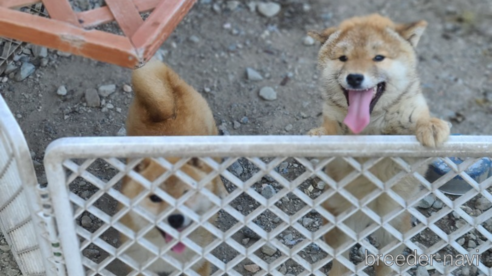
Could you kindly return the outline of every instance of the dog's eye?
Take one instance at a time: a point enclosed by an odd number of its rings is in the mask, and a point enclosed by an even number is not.
[[[152,202],[157,203],[162,202],[162,199],[156,195],[155,194],[150,196],[149,197],[149,198]]]
[[[348,60],[347,56],[343,55],[344,56],[340,56],[339,59],[340,61],[345,62]]]
[[[379,62],[385,59],[385,57],[381,55],[376,55],[373,60],[377,62]]]

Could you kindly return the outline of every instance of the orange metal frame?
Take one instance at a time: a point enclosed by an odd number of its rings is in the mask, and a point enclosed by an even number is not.
[[[77,13],[73,11],[68,0],[44,0],[40,1],[26,0],[0,0],[0,36],[6,37],[47,47],[130,68],[139,67],[149,60],[168,37],[191,8],[196,0],[106,0],[107,6],[87,11]],[[51,18],[46,18],[18,11],[13,9],[34,4],[39,2],[43,3]],[[116,20],[125,36],[117,35],[103,31],[87,29]],[[149,17],[144,21],[139,13],[153,10]]]

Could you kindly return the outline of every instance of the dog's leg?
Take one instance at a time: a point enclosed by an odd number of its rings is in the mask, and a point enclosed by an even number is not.
[[[437,118],[429,118],[427,119],[423,119],[418,121],[416,127],[416,137],[419,142],[423,145],[427,147],[435,147],[439,146],[445,142],[448,138],[450,133],[450,129],[448,123],[444,121]]]
[[[207,261],[205,261],[202,266],[198,269],[197,273],[202,276],[209,276],[211,274],[211,270],[210,263]]]
[[[320,127],[313,129],[308,132],[308,135],[313,136],[333,135],[335,135],[339,133],[339,129],[338,124],[335,120],[330,119],[325,116],[323,120],[323,125]]]
[[[327,244],[331,247],[335,249],[345,242],[346,241],[345,234],[337,228],[336,228],[324,235],[324,239]],[[342,275],[347,272],[349,271],[345,266],[336,260],[333,260],[332,265],[332,267],[328,274],[330,276],[337,276]],[[345,252],[344,255],[347,259],[348,257],[348,252]]]
[[[395,220],[394,225],[396,229],[403,233],[407,232],[412,228],[411,221],[411,216],[409,213],[405,213]],[[375,270],[375,275],[379,276],[396,275],[396,272],[388,266],[382,261],[380,261],[379,264],[374,266]],[[392,235],[385,231],[376,231],[374,236],[381,245],[385,245],[389,243],[395,239]],[[401,245],[391,252],[390,251],[389,255],[393,256],[392,260],[396,260],[397,255],[402,254],[404,249],[405,249],[405,245]]]

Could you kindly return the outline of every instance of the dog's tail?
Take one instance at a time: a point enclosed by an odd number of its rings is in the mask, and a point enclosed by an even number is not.
[[[133,87],[137,103],[143,106],[148,113],[149,118],[151,121],[158,122],[163,121],[176,116],[176,94],[187,85],[178,75],[165,64],[156,60],[152,60],[142,67],[133,71],[132,78]]]

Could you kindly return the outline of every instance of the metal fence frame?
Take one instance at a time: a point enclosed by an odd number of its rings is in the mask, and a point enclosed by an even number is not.
[[[83,276],[84,272],[80,253],[72,248],[79,248],[69,194],[65,169],[66,161],[72,158],[90,159],[97,158],[138,158],[151,157],[155,158],[171,156],[188,157],[248,157],[252,158],[267,157],[309,157],[313,158],[342,157],[445,157],[449,156],[477,158],[485,156],[492,156],[492,136],[453,136],[443,147],[432,149],[422,147],[413,136],[332,136],[318,137],[296,136],[221,136],[219,137],[108,137],[86,138],[63,138],[51,143],[47,149],[44,162],[49,184],[50,196],[55,199],[53,205],[57,220],[64,258],[67,266],[68,276]],[[473,189],[463,196],[469,199],[479,193],[486,194],[487,199],[492,201],[492,196],[486,189],[492,185],[492,176],[482,183],[472,185]],[[473,218],[468,216],[467,221],[470,225],[465,229],[484,228],[480,224],[485,221],[484,216]],[[450,212],[456,209],[461,214],[465,213],[459,208],[463,202],[459,204],[448,199],[446,205],[452,206]],[[456,246],[455,233],[445,236],[447,245]],[[432,193],[437,194],[440,198],[445,196],[434,185],[442,185],[444,181],[432,184]],[[269,200],[254,198],[267,206],[279,199],[275,197]],[[479,247],[484,250],[492,245],[492,236],[488,234],[488,241]],[[448,273],[455,269],[448,269],[441,265],[436,267],[441,273]],[[492,269],[480,264],[479,269],[492,275]],[[323,275],[318,271],[306,271],[301,275]],[[462,175],[464,169],[459,166],[453,175]],[[281,275],[274,267],[271,271],[262,271],[277,275]],[[322,168],[306,168],[319,174]],[[492,209],[488,209],[483,215],[492,217]],[[461,247],[458,252],[465,254],[472,254]],[[432,222],[420,217],[425,223],[435,227]],[[322,206],[312,206],[317,210],[322,212]],[[240,275],[230,270],[228,275]],[[426,194],[420,194],[420,199]],[[419,254],[424,254],[420,249]]]
[[[23,134],[20,128],[2,97],[0,97],[0,147],[10,152],[12,160],[0,174],[12,170],[10,177],[4,182],[0,181],[0,192],[7,193],[11,188],[16,190],[12,197],[3,202],[0,199],[0,213],[4,207],[6,212],[0,219],[0,230],[2,230],[23,275],[54,275],[58,273],[56,266],[53,261],[50,243],[56,239],[56,232],[50,237],[48,233],[48,224],[54,225],[50,217],[43,208],[39,195],[42,190],[38,189],[38,184],[29,149]],[[6,210],[8,206],[28,206],[28,211],[20,208],[15,210]],[[24,221],[20,224],[16,224],[20,217]],[[35,236],[31,235],[36,230]],[[1,178],[7,175],[0,175]],[[39,263],[40,258],[43,262]]]

